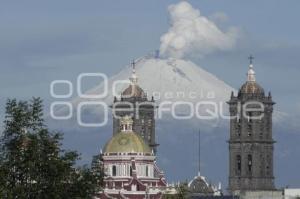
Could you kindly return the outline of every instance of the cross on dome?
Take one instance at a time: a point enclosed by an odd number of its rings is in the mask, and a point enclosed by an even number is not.
[[[252,65],[254,58],[251,54],[248,58],[250,61],[250,65]]]
[[[255,72],[253,68],[253,60],[254,58],[251,54],[248,58],[250,61],[249,70],[248,68],[247,77],[247,81],[250,82],[254,82],[256,81],[255,76]]]
[[[132,75],[130,79],[131,83],[135,85],[136,83],[137,85],[138,78],[136,74],[136,68],[135,67],[136,63],[134,59],[131,64],[132,68]]]

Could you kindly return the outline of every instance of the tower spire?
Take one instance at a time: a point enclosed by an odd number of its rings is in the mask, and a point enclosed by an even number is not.
[[[253,68],[253,60],[254,58],[251,54],[248,58],[250,61],[249,68],[247,74],[247,81],[250,82],[254,82],[256,81],[255,76],[255,72]]]
[[[131,64],[132,68],[132,74],[130,80],[133,85],[137,84],[138,78],[136,74],[136,67],[135,69],[136,62],[134,59]]]

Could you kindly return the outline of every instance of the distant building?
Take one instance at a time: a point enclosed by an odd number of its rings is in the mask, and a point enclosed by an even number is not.
[[[139,134],[133,131],[133,122],[132,118],[128,116],[123,116],[120,121],[120,132],[115,134],[106,144],[101,155],[101,163],[105,173],[104,182],[104,190],[97,196],[102,199],[115,198],[142,199],[146,198],[153,199],[157,199],[161,198],[163,189],[164,191],[167,185],[165,180],[164,173],[156,166],[156,157],[153,152],[140,136]]]
[[[222,194],[221,187],[220,183],[219,186],[214,186],[210,184],[207,182],[205,177],[200,175],[200,171],[197,176],[195,176],[193,180],[191,180],[188,184],[188,192],[189,198],[197,198],[200,196],[206,196],[204,197],[211,196],[221,196]]]
[[[264,90],[256,81],[252,63],[252,57],[251,57],[249,69],[247,75],[247,80],[239,90],[237,97],[233,93],[229,102],[228,103],[231,117],[237,116],[230,120],[229,158],[229,189],[230,193],[235,194],[252,191],[259,193],[270,191],[271,195],[275,191],[273,169],[273,158],[274,142],[272,135],[272,121],[273,105],[275,104],[272,99],[271,94],[265,95]],[[264,117],[257,119],[261,115]]]
[[[287,188],[283,190],[284,198],[285,199],[299,199],[300,197],[300,188],[296,189],[297,188]]]
[[[138,84],[138,78],[136,74],[135,64],[133,61],[132,65],[133,69],[131,78],[130,79],[131,83],[121,94],[120,100],[116,96],[112,105],[113,111],[113,123],[113,135],[120,133],[120,117],[127,115],[132,115],[133,123],[133,131],[139,134],[143,138],[145,142],[154,152],[156,154],[158,144],[156,144],[154,111],[156,107],[153,96],[150,101],[146,94],[143,90]]]

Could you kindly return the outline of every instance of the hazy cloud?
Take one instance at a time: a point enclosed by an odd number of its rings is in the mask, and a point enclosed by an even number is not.
[[[213,14],[208,18],[217,24],[222,23],[224,23],[228,21],[229,19],[229,18],[226,14],[226,13],[221,12],[217,12]]]

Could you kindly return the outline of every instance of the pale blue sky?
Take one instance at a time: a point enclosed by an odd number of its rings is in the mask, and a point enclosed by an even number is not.
[[[73,1],[54,1],[45,2],[37,1],[1,1],[0,12],[1,31],[0,36],[0,61],[1,75],[0,79],[1,103],[5,97],[26,98],[33,95],[37,95],[47,98],[49,82],[55,79],[67,79],[74,80],[79,72],[104,72],[110,75],[118,71],[134,58],[144,55],[151,51],[158,49],[160,36],[168,30],[168,19],[167,6],[178,1],[162,1],[158,0],[148,1],[133,0],[127,1]],[[295,0],[291,1],[229,1],[221,0],[215,1],[188,1],[196,8],[200,9],[202,15],[209,17],[217,12],[224,12],[229,18],[225,26],[237,26],[242,30],[244,35],[237,48],[231,51],[212,54],[204,58],[199,58],[196,62],[209,71],[214,73],[229,84],[235,87],[239,86],[246,70],[247,64],[247,57],[251,52],[256,58],[255,62],[258,79],[266,88],[270,88],[273,92],[276,100],[285,103],[289,100],[294,101],[284,108],[293,111],[294,109],[290,105],[300,100],[298,84],[299,64],[298,54],[300,47],[299,37],[300,29],[298,25],[300,2]],[[269,78],[263,79],[266,75]]]

